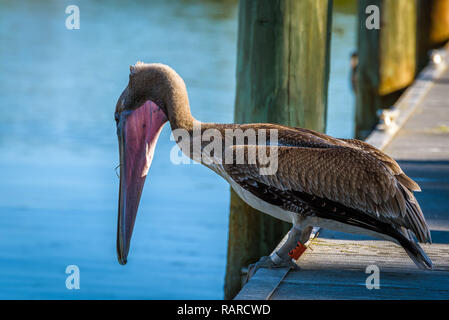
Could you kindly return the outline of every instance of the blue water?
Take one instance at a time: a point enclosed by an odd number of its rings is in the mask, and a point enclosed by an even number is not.
[[[117,263],[115,250],[118,179],[115,172],[118,156],[115,125],[113,113],[117,98],[126,85],[130,65],[139,60],[166,63],[178,71],[187,83],[193,114],[202,121],[232,122],[235,86],[237,1],[160,1],[134,3],[105,1],[1,1],[0,7],[0,299],[177,299],[222,299],[226,258],[229,198],[229,185],[201,165],[177,166],[170,163],[169,156],[174,143],[169,140],[169,126],[165,127],[160,137],[152,167],[143,193],[128,263],[124,268]],[[352,137],[353,100],[349,87],[349,55],[354,45],[353,15],[337,11],[334,15],[334,37],[332,43],[332,61],[329,94],[328,132],[342,137]],[[81,13],[81,29],[70,31],[65,28],[65,7],[71,4],[79,5]],[[65,285],[67,265],[77,265],[80,269],[80,290],[68,290]]]

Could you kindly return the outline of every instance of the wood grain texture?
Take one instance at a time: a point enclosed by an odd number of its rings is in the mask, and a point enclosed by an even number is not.
[[[432,3],[431,17],[430,18],[431,23],[430,36],[430,40],[432,44],[438,46],[445,42],[449,40],[449,0],[433,0]]]
[[[449,244],[422,244],[423,249],[427,253],[434,263],[434,271],[424,271],[417,268],[400,246],[388,241],[378,241],[380,240],[353,241],[333,239],[315,238],[310,245],[311,250],[307,250],[298,262],[298,265],[303,269],[338,269],[365,270],[366,266],[371,264],[375,264],[382,270],[386,270],[400,272],[404,270],[411,273],[433,274],[436,271],[449,271],[449,260],[447,257],[449,250]]]
[[[235,123],[266,122],[305,127],[324,132],[326,119],[327,92],[329,73],[329,55],[331,24],[332,2],[327,0],[279,0],[275,1],[269,0],[254,1],[242,0],[239,7],[238,51],[237,62],[237,82],[235,116]],[[243,202],[235,193],[231,192],[228,250],[228,258],[225,282],[225,298],[233,298],[241,288],[241,268],[258,260],[260,256],[269,254],[289,229],[289,225],[253,209]]]
[[[392,243],[383,241],[354,241],[322,239],[318,238],[313,240],[309,248],[298,261],[300,271],[291,271],[272,295],[270,299],[437,299],[449,299],[449,261],[447,257],[449,250],[449,244],[423,245],[424,249],[434,262],[435,271],[423,271],[418,269],[406,255],[402,248]],[[242,290],[236,298],[245,300],[264,299],[279,281],[285,273],[285,269],[260,269],[253,278]],[[366,279],[369,274],[365,273],[367,265],[375,265],[379,267],[380,273],[380,289],[367,290],[365,283]]]
[[[385,96],[406,87],[412,83],[415,75],[416,33],[416,6],[415,1],[403,0],[383,0],[381,7],[381,25],[379,50],[380,58],[380,76],[378,88],[378,95]]]

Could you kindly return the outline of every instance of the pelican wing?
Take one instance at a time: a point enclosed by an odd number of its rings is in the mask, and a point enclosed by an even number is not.
[[[232,147],[235,154],[244,153],[244,164],[225,164],[224,168],[230,176],[235,181],[255,193],[258,187],[264,189],[262,193],[271,193],[272,197],[282,198],[282,205],[289,208],[300,197],[300,207],[316,208],[315,197],[325,202],[321,206],[325,208],[327,202],[341,208],[349,208],[365,214],[367,218],[392,225],[399,228],[404,227],[414,232],[420,242],[430,242],[430,233],[422,212],[412,192],[416,188],[405,175],[395,161],[373,147],[349,145],[343,139],[341,145],[328,145],[323,148],[279,146],[238,145]],[[262,147],[269,154],[277,151],[277,169],[273,175],[262,175],[260,169],[264,167],[258,160],[254,163],[248,163],[251,154],[258,154]]]
[[[405,187],[412,191],[421,191],[419,185],[407,176],[402,170],[396,161],[384,153],[382,151],[367,143],[359,140],[353,139],[340,139],[343,141],[347,142],[351,147],[355,148],[360,149],[374,157],[378,160],[382,162],[396,177]]]

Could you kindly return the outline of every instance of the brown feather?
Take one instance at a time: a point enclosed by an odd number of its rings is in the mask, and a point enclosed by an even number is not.
[[[342,145],[332,146],[328,145],[323,148],[298,147],[282,146],[278,147],[278,171],[269,178],[260,175],[258,166],[249,164],[243,165],[224,165],[226,169],[233,179],[236,171],[238,175],[244,175],[257,181],[261,181],[280,190],[291,190],[303,192],[323,198],[363,212],[384,222],[390,223],[399,227],[405,227],[412,230],[420,242],[430,241],[430,232],[420,209],[411,191],[400,183],[390,166],[386,166],[380,159],[371,152],[366,152],[360,148],[354,148]],[[260,147],[255,145],[234,146],[235,149],[244,149],[244,155],[248,156],[248,150]],[[234,167],[231,171],[229,167]]]

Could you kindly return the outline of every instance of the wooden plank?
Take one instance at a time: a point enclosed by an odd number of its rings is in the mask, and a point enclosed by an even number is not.
[[[406,270],[419,273],[433,273],[434,271],[419,270],[401,247],[391,242],[376,240],[354,241],[331,239],[324,239],[318,238],[312,241],[310,247],[298,261],[298,265],[303,269],[352,269],[365,270],[366,266],[371,264],[375,264],[382,270],[401,271]],[[432,260],[434,264],[434,270],[445,271],[449,271],[449,244],[421,244],[422,247]]]
[[[421,299],[449,299],[449,245],[443,244],[423,245],[424,249],[433,261],[435,267],[433,271],[427,271],[418,269],[400,246],[384,241],[356,241],[319,239],[312,240],[310,247],[297,263],[302,270],[291,272],[272,296],[273,299]],[[380,270],[380,289],[367,290],[365,283],[367,276],[365,270],[368,265],[377,265]]]
[[[415,299],[432,299],[436,300],[449,298],[449,277],[447,272],[441,273],[425,273],[380,271],[380,288],[371,290],[367,289],[365,282],[368,275],[363,270],[342,270],[330,269],[328,270],[306,270],[290,273],[279,288],[273,294],[272,299],[387,299],[398,300]]]
[[[268,297],[275,287],[286,273],[286,268],[275,268],[271,269],[263,268],[258,270],[249,283],[243,286],[242,290],[236,295],[234,299],[239,300],[264,300]]]
[[[322,239],[318,238],[311,243],[309,248],[298,261],[301,271],[291,271],[272,295],[271,299],[424,299],[449,299],[449,244],[442,244],[424,245],[423,248],[434,262],[435,270],[427,271],[418,269],[400,246],[384,241],[355,241]],[[285,273],[285,269],[261,269],[239,294],[235,299],[265,299],[273,287]],[[380,270],[380,289],[370,290],[366,288],[365,282],[368,275],[365,271],[368,265],[377,265]]]

